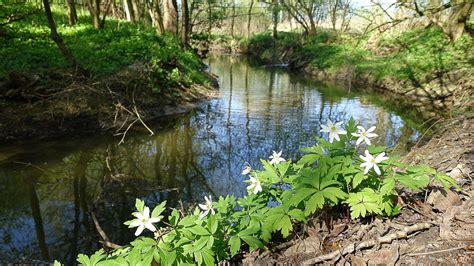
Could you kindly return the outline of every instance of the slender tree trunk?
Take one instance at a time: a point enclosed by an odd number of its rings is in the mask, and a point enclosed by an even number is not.
[[[231,26],[231,37],[234,37],[234,33],[235,19],[235,0],[233,0],[232,3],[233,3],[232,6],[232,11]]]
[[[278,18],[279,13],[278,0],[272,0],[272,16],[273,28],[272,33],[273,39],[277,39]]]
[[[133,7],[131,1],[132,0],[123,0],[123,4],[124,10],[126,16],[126,20],[130,22],[134,22],[135,20],[133,9]]]
[[[163,19],[159,1],[157,0],[149,0],[149,2],[147,2],[148,10],[150,16],[152,21],[152,25],[155,27],[157,34],[161,34],[165,32],[163,23]]]
[[[165,31],[171,32],[172,33],[177,34],[177,30],[178,14],[175,1],[171,0],[163,0],[164,13],[163,20],[164,27]]]
[[[75,5],[75,0],[66,0],[67,7],[68,11],[68,17],[70,26],[71,25],[75,25],[77,22],[77,13]]]
[[[247,38],[250,38],[251,19],[252,14],[251,14],[254,2],[254,0],[250,0],[250,4],[248,12],[247,30]]]
[[[190,31],[189,33],[189,20],[190,18],[189,13],[188,0],[181,0],[182,8],[182,41],[185,47],[188,43]]]
[[[132,6],[133,6],[133,10],[135,21],[140,21],[141,15],[142,12],[141,12],[139,0],[131,0]]]
[[[49,0],[43,0],[43,3],[44,7],[51,33],[51,37],[52,39],[56,44],[66,60],[69,64],[71,66],[76,68],[79,66],[78,65],[69,49],[65,45],[63,40],[60,36],[57,31],[56,25],[52,14],[49,2]]]
[[[100,16],[100,4],[101,0],[87,0],[87,4],[89,8],[90,13],[92,18],[93,25],[95,29],[100,29],[102,28]]]

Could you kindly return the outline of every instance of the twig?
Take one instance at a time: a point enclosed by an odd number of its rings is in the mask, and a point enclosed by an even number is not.
[[[363,249],[373,247],[373,246],[388,243],[390,243],[394,240],[408,237],[408,235],[417,231],[428,229],[434,225],[427,223],[420,223],[405,227],[401,230],[379,238],[366,241],[362,242],[359,244],[352,243],[344,247],[342,250],[340,249],[330,253],[320,256],[304,261],[304,264],[314,264],[330,260],[342,255],[343,256],[354,252]]]
[[[463,249],[466,249],[470,247],[468,246],[461,246],[459,247],[452,248],[446,249],[433,251],[427,252],[416,253],[406,254],[406,256],[419,256],[435,254],[447,252]]]
[[[117,249],[123,247],[121,246],[116,244],[110,241],[110,240],[106,234],[102,229],[99,224],[97,219],[94,213],[90,212],[92,213],[90,213],[94,223],[97,231],[101,237],[103,241],[101,242],[105,245],[104,246],[114,249]]]

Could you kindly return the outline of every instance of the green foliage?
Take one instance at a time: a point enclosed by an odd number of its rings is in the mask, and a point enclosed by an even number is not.
[[[153,261],[163,265],[184,265],[188,264],[213,265],[219,261],[231,259],[241,251],[263,248],[278,234],[285,238],[290,237],[296,223],[305,223],[319,212],[334,208],[341,209],[349,209],[351,218],[356,219],[369,216],[382,215],[392,216],[398,214],[400,210],[396,200],[400,190],[410,190],[421,191],[432,183],[443,185],[447,190],[452,186],[457,187],[453,179],[425,165],[410,166],[400,162],[400,157],[392,157],[377,161],[380,173],[370,169],[365,169],[361,163],[368,160],[359,156],[360,146],[355,145],[355,137],[351,134],[357,131],[357,123],[352,118],[343,129],[339,130],[340,141],[329,142],[321,138],[319,144],[303,149],[306,154],[297,162],[287,161],[278,162],[262,160],[262,170],[254,170],[249,173],[254,179],[247,182],[261,185],[262,192],[250,190],[247,196],[237,199],[233,196],[220,197],[217,202],[210,203],[214,211],[207,210],[204,216],[198,208],[184,215],[176,209],[172,209],[165,225],[155,232],[154,237],[139,237],[129,245],[106,255],[101,249],[90,257],[80,254],[77,261],[86,265],[115,265],[119,264],[148,265]],[[387,151],[385,147],[369,146],[365,149],[374,156]],[[157,206],[151,216],[160,218],[165,209],[165,202]],[[136,206],[138,213],[147,208],[143,201],[137,199]]]
[[[408,31],[398,34],[388,33],[384,34],[374,43],[367,43],[368,36],[352,36],[342,35],[336,38],[335,34],[327,31],[321,31],[316,34],[307,36],[302,39],[293,33],[279,33],[280,37],[274,42],[269,32],[251,37],[247,44],[249,53],[261,60],[267,62],[271,62],[290,51],[291,55],[287,55],[286,61],[293,62],[300,64],[308,63],[316,68],[331,72],[337,71],[344,67],[353,67],[357,74],[369,74],[379,81],[385,78],[392,78],[422,83],[431,76],[441,74],[453,69],[465,67],[472,68],[474,64],[474,54],[472,50],[474,39],[467,34],[454,43],[450,42],[441,29],[433,27]]]
[[[67,17],[64,10],[55,7],[54,14],[59,32],[75,57],[79,64],[97,76],[101,76],[113,74],[135,63],[152,63],[152,80],[153,88],[157,93],[169,88],[188,87],[194,83],[202,84],[207,80],[201,71],[202,65],[198,57],[190,51],[183,50],[179,41],[171,35],[157,36],[154,29],[122,21],[107,20],[104,30],[95,30],[91,24],[88,17],[79,17],[79,24],[72,26],[67,25]],[[45,69],[67,67],[66,62],[56,46],[49,36],[50,32],[44,13],[38,12],[19,21],[9,24],[9,35],[5,38],[0,38],[0,77],[13,70],[28,71],[38,71]],[[26,5],[22,5],[23,13],[31,12],[33,7]],[[6,14],[20,11],[10,8],[0,11]]]

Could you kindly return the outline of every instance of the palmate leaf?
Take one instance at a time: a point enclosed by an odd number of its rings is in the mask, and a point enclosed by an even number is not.
[[[351,218],[354,219],[361,217],[365,217],[367,213],[383,214],[380,208],[379,201],[380,203],[380,198],[371,188],[366,188],[360,192],[354,193],[349,193],[349,198],[345,201],[349,204],[351,212]]]
[[[454,179],[451,177],[443,173],[437,173],[434,177],[436,181],[442,184],[444,188],[448,190],[452,186],[459,190],[461,189]]]

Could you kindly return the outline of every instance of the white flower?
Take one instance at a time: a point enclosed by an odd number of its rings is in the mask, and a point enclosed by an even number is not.
[[[321,125],[322,129],[321,128],[320,132],[324,132],[329,133],[329,142],[332,143],[335,138],[338,141],[340,141],[339,135],[343,135],[348,133],[339,126],[343,123],[342,122],[338,122],[334,123],[330,120],[328,120],[328,124],[326,125]]]
[[[209,197],[205,196],[205,204],[199,204],[199,207],[204,211],[200,214],[199,219],[201,219],[208,215],[209,211],[210,212],[213,214],[215,214],[215,212],[213,208],[212,207],[213,203],[212,202],[212,198],[210,194]]]
[[[249,174],[252,170],[252,168],[248,165],[246,166],[245,167],[242,172],[242,175],[246,175]]]
[[[252,191],[254,195],[262,191],[261,183],[260,182],[257,177],[250,176],[249,182],[250,180],[250,184],[247,188],[247,190]]]
[[[360,154],[360,158],[364,161],[360,166],[361,167],[365,167],[364,175],[365,174],[367,174],[371,168],[374,168],[375,172],[379,175],[381,174],[380,168],[376,165],[379,163],[390,158],[386,157],[384,151],[377,156],[375,158],[374,156],[370,154],[368,150],[365,150],[365,157],[361,155]]]
[[[359,145],[364,140],[367,145],[371,145],[370,137],[371,138],[373,138],[378,136],[378,135],[374,133],[370,133],[372,132],[377,128],[374,126],[371,127],[367,130],[361,126],[357,126],[358,130],[359,129],[357,133],[352,133],[353,136],[358,137],[357,142],[356,140],[356,145]]]
[[[160,221],[160,218],[156,217],[157,218],[151,218],[150,215],[150,210],[148,207],[144,207],[143,213],[137,212],[131,214],[137,218],[130,223],[129,228],[131,228],[138,227],[135,233],[135,237],[141,234],[145,228],[146,228],[151,231],[155,232],[156,230],[155,226],[152,224]]]
[[[282,151],[281,151],[278,153],[274,151],[273,150],[273,154],[269,157],[271,159],[270,164],[279,164],[281,162],[285,162],[285,159],[281,157]]]

